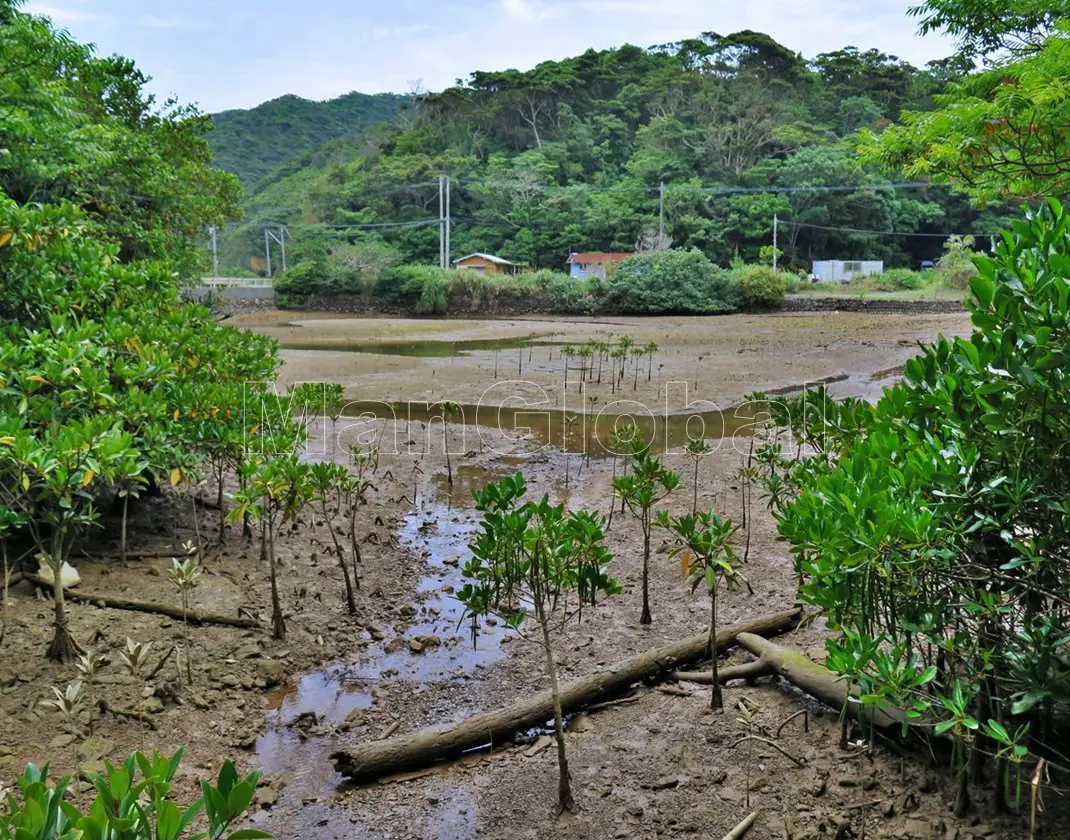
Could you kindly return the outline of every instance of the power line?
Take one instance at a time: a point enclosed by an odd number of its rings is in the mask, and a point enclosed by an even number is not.
[[[945,239],[952,236],[992,236],[995,234],[983,233],[939,233],[917,232],[889,231],[843,227],[829,226],[778,219],[777,224],[783,226],[791,226],[825,231],[892,236],[938,238]]]
[[[438,218],[425,219],[400,222],[388,222],[341,225],[320,225],[319,228],[325,228],[330,230],[310,228],[303,232],[308,233],[328,234],[333,231],[374,229],[415,227],[441,224]]]

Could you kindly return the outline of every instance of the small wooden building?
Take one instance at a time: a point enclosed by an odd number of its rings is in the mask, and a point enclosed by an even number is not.
[[[495,255],[477,252],[454,260],[453,265],[456,270],[465,270],[488,274],[496,274],[503,273],[510,274],[515,273],[520,269],[519,265]]]
[[[621,252],[613,253],[597,252],[577,253],[571,254],[567,262],[571,276],[578,279],[586,279],[592,277],[598,277],[605,278],[609,266],[623,261],[634,255],[633,253]]]

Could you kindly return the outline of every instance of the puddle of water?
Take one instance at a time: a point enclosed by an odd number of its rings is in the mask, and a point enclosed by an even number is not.
[[[339,340],[314,342],[284,341],[279,344],[285,350],[337,351],[381,355],[428,358],[442,358],[468,355],[473,352],[486,351],[498,351],[530,347],[541,347],[558,346],[564,342],[540,341],[546,334],[521,337],[448,341],[444,340],[397,341],[361,341]]]
[[[450,420],[451,429],[461,429],[464,435],[460,451],[480,448],[480,428],[496,429],[518,440],[530,440],[542,447],[552,447],[569,452],[589,452],[593,458],[612,456],[611,441],[615,430],[628,423],[636,424],[645,440],[649,441],[654,454],[685,445],[692,439],[718,440],[739,435],[749,435],[760,412],[757,405],[745,405],[727,412],[711,411],[688,413],[656,413],[635,403],[635,412],[593,414],[556,408],[524,407],[462,404]],[[352,401],[343,410],[346,417],[398,421],[394,442],[384,435],[383,451],[404,452],[409,439],[418,440],[421,434],[434,435],[441,436],[442,404],[413,402]],[[577,417],[573,423],[566,422],[566,417]],[[409,436],[403,439],[407,427]]]
[[[335,737],[311,735],[305,740],[293,724],[301,715],[317,714],[321,726],[341,725],[352,712],[372,706],[376,686],[397,681],[412,682],[412,691],[425,691],[434,683],[464,674],[470,675],[502,656],[501,643],[508,631],[501,625],[480,625],[477,644],[473,649],[470,626],[460,624],[463,608],[451,592],[461,584],[461,570],[468,556],[468,543],[478,523],[471,502],[471,491],[525,461],[521,458],[503,458],[491,468],[462,465],[455,471],[453,488],[435,478],[437,498],[407,515],[398,533],[399,542],[427,563],[428,573],[417,584],[416,612],[405,632],[368,646],[354,663],[339,663],[302,676],[294,686],[268,695],[270,711],[267,728],[257,741],[255,760],[269,779],[283,778],[287,784],[272,811],[257,814],[256,822],[285,836],[349,837],[357,827],[339,810],[308,805],[314,800],[328,800],[346,781],[335,772],[327,756],[337,745]],[[439,837],[474,837],[475,809],[471,802],[451,798],[429,815]],[[441,644],[426,644],[421,654],[410,651],[410,640],[434,636]],[[346,743],[358,737],[351,733],[341,736]]]

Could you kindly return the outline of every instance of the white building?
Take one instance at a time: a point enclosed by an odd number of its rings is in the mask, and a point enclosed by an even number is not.
[[[813,262],[812,273],[823,283],[846,283],[856,278],[880,275],[883,271],[883,261],[876,260],[860,261],[826,260]]]

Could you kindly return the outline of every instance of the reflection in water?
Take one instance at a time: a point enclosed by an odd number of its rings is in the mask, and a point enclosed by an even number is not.
[[[449,419],[452,438],[459,432],[464,437],[459,445],[455,439],[451,446],[459,451],[479,449],[482,443],[489,449],[495,438],[480,439],[485,428],[500,431],[513,440],[533,441],[540,448],[554,447],[570,452],[590,452],[592,458],[612,456],[612,439],[615,431],[630,423],[636,426],[655,454],[686,445],[690,440],[703,439],[715,442],[724,438],[750,434],[762,412],[759,404],[751,403],[727,412],[717,410],[689,413],[658,413],[633,402],[622,400],[606,410],[594,414],[553,408],[462,404]],[[354,401],[345,406],[344,416],[363,420],[394,420],[393,431],[384,428],[380,446],[383,453],[407,451],[410,439],[421,451],[442,450],[443,403]],[[359,427],[350,426],[359,435],[365,434]]]
[[[556,346],[562,342],[539,341],[545,334],[522,337],[491,339],[451,341],[439,340],[407,341],[351,341],[343,340],[309,342],[283,341],[279,344],[283,350],[341,351],[367,354],[430,358],[440,358],[461,356],[480,351],[497,351],[531,347],[545,347]]]
[[[285,778],[288,782],[272,812],[260,813],[255,821],[285,837],[352,837],[356,828],[341,810],[312,804],[316,800],[330,798],[344,781],[326,757],[338,745],[329,728],[344,722],[350,715],[373,704],[375,688],[388,682],[407,681],[415,692],[424,691],[433,683],[467,673],[494,662],[501,654],[501,643],[507,632],[502,625],[481,625],[477,645],[473,649],[470,627],[461,625],[462,605],[452,594],[461,582],[461,570],[468,556],[468,543],[477,522],[471,508],[471,489],[499,477],[524,459],[505,459],[500,471],[466,465],[456,469],[452,488],[435,480],[442,502],[434,501],[407,515],[399,531],[400,544],[426,560],[430,572],[416,586],[422,599],[406,633],[368,645],[355,662],[335,664],[300,677],[296,685],[268,694],[270,712],[267,727],[256,743],[256,762],[270,779]],[[435,836],[463,838],[475,836],[475,806],[460,794],[443,802],[428,819],[435,827]],[[310,725],[325,727],[329,734],[304,737],[297,723],[311,714],[317,717]],[[343,736],[347,742],[374,734],[354,732]],[[418,654],[409,649],[413,640],[422,647]]]

